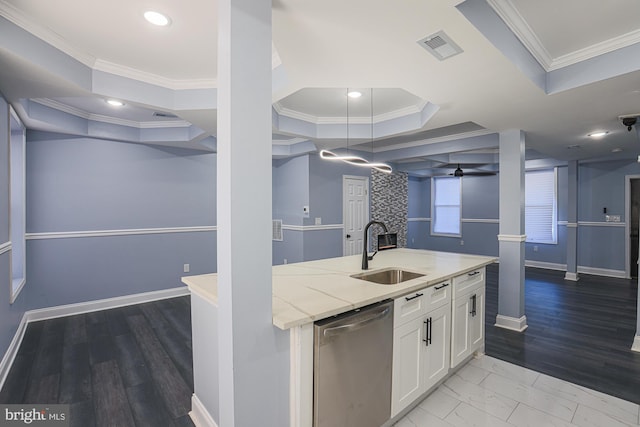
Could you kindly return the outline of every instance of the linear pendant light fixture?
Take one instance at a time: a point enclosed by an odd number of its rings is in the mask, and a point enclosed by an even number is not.
[[[352,155],[349,154],[349,97],[352,97],[351,92],[347,87],[346,94],[347,92],[347,128],[346,126],[347,134],[347,155],[339,155],[324,149],[320,151],[320,158],[327,160],[337,160],[356,166],[365,167],[377,170],[381,172],[390,174],[392,171],[392,167],[384,163],[380,163],[370,162],[364,158]],[[371,134],[372,154],[373,152],[373,89],[371,89]]]

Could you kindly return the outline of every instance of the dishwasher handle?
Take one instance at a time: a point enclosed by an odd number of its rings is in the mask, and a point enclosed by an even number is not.
[[[388,306],[366,316],[361,319],[359,319],[355,322],[333,327],[326,328],[323,332],[324,337],[329,337],[357,330],[367,325],[368,324],[381,319],[387,316],[390,312],[390,307]]]

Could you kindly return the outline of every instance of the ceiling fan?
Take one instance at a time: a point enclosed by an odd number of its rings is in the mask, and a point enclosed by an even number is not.
[[[490,176],[498,174],[496,173],[498,172],[490,171],[477,171],[465,172],[461,169],[460,164],[457,164],[457,168],[454,172],[449,174],[450,175],[457,177],[468,176]]]

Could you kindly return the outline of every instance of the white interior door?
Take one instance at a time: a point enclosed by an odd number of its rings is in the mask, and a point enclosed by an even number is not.
[[[362,254],[364,235],[364,228],[369,216],[369,201],[368,196],[369,181],[367,177],[343,176],[343,221],[345,234],[344,239],[344,248],[343,253],[345,256],[350,255]]]

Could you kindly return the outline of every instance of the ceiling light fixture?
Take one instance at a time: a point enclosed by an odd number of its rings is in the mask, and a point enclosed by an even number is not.
[[[600,138],[605,136],[610,132],[606,131],[597,131],[599,132],[595,132],[588,134],[589,137],[596,138]]]
[[[109,99],[105,101],[110,105],[116,107],[120,107],[124,106],[124,103],[122,101],[114,99]]]
[[[346,129],[347,145],[347,155],[339,155],[324,149],[320,151],[320,158],[327,160],[339,160],[355,166],[366,167],[377,170],[384,173],[392,173],[392,167],[384,163],[380,163],[370,162],[361,157],[355,156],[349,154],[349,102],[347,98],[347,125]],[[371,134],[372,154],[373,156],[373,102],[372,98],[373,94],[373,89],[371,89]],[[354,97],[349,94],[351,93],[347,88],[347,97]],[[359,92],[356,93],[360,94],[356,97],[363,95]]]
[[[362,93],[358,91],[349,91],[347,94],[347,96],[355,99],[356,98],[360,98],[362,95]]]
[[[161,13],[154,11],[146,11],[144,14],[145,19],[152,24],[158,26],[168,26],[171,22],[169,18],[165,15]]]

